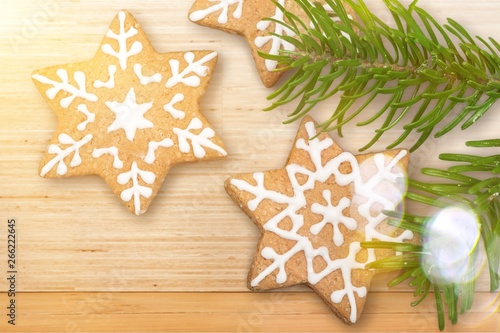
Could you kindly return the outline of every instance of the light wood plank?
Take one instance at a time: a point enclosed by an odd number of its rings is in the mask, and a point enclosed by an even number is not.
[[[248,293],[22,293],[18,294],[19,307],[16,327],[7,327],[5,322],[0,322],[0,330],[10,328],[9,332],[305,332],[323,332],[327,331],[344,332],[415,332],[437,332],[437,322],[434,305],[431,297],[417,308],[412,308],[409,304],[412,299],[412,294],[390,292],[370,294],[362,318],[353,326],[347,326],[334,316],[314,293]],[[500,327],[499,298],[487,293],[477,293],[474,308],[467,314],[461,317],[458,325],[453,326],[447,321],[445,332],[498,332]]]
[[[271,90],[261,87],[243,38],[190,24],[185,16],[191,1],[148,2],[139,4],[133,1],[103,3],[95,0],[76,1],[26,0],[22,4],[12,5],[1,13],[0,55],[2,62],[2,74],[0,80],[0,166],[0,209],[3,218],[14,217],[19,221],[19,261],[23,268],[19,280],[19,290],[90,291],[98,290],[121,291],[244,291],[246,275],[259,231],[225,194],[222,183],[230,174],[276,168],[284,164],[297,125],[281,125],[292,105],[267,114],[260,110],[270,104],[265,98]],[[220,61],[202,103],[205,113],[227,144],[230,155],[223,161],[186,165],[173,169],[147,214],[138,218],[127,212],[101,179],[94,177],[53,180],[43,179],[37,176],[38,163],[57,122],[31,83],[30,74],[32,70],[49,65],[87,59],[92,57],[110,21],[120,8],[128,8],[139,20],[158,51],[210,48],[219,51]],[[428,8],[442,21],[448,16],[460,18],[472,32],[485,37],[498,31],[496,13],[500,7],[497,1],[483,1],[470,8],[462,1],[447,0],[438,3],[422,1],[421,6]],[[465,135],[458,130],[439,140],[432,140],[412,156],[412,175],[417,175],[419,167],[439,165],[436,155],[444,150],[463,151],[463,141],[494,136],[500,122],[493,111]],[[24,24],[42,10],[39,4],[47,2],[55,6],[53,17],[15,45],[11,37],[23,34]],[[373,133],[373,128],[348,127],[345,138],[336,138],[348,151],[360,147]],[[314,112],[318,118],[325,118],[331,104],[339,101],[335,98]],[[396,130],[375,148],[380,149],[400,133]],[[382,3],[373,2],[373,10],[385,16]],[[376,291],[386,290],[383,283],[373,285]],[[487,291],[487,281],[480,283],[479,290]],[[477,24],[471,17],[481,17],[481,25]],[[0,280],[0,288],[7,283]]]

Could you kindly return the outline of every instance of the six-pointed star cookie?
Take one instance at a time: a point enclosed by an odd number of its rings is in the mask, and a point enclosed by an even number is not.
[[[96,174],[102,177],[133,213],[138,215],[145,212],[159,189],[170,168],[179,163],[217,158],[227,155],[223,143],[200,112],[199,104],[217,60],[217,52],[207,51],[180,52],[161,54],[154,50],[140,26],[128,12],[122,10],[112,22],[94,58],[88,61],[44,68],[33,73],[33,81],[48,104],[57,114],[59,125],[43,158],[40,167],[41,176],[49,178]]]
[[[231,197],[260,229],[262,234],[248,278],[249,288],[253,290],[264,290],[301,284],[306,284],[312,287],[339,317],[347,323],[355,323],[362,310],[373,272],[364,268],[366,263],[387,254],[361,249],[360,242],[373,240],[392,241],[411,240],[413,233],[390,227],[382,210],[395,210],[400,203],[405,190],[405,172],[409,159],[407,150],[397,150],[355,156],[349,152],[345,152],[325,133],[317,135],[315,122],[307,116],[302,123],[285,167],[275,170],[233,176],[226,181],[226,190]]]
[[[262,58],[257,52],[277,55],[281,49],[286,50],[295,50],[294,45],[284,40],[279,36],[294,36],[293,31],[282,25],[263,19],[272,18],[280,22],[285,22],[283,11],[270,0],[195,0],[189,12],[189,19],[198,24],[244,36],[249,44],[255,63],[263,84],[267,87],[271,87],[284,75],[284,71],[275,71],[278,65],[276,61]],[[295,1],[289,0],[276,1],[288,11],[295,14],[305,22],[309,21],[308,17]],[[332,9],[321,0],[318,3],[323,3],[326,9]],[[345,7],[348,13],[354,13],[350,7]],[[332,11],[332,21],[338,20]]]

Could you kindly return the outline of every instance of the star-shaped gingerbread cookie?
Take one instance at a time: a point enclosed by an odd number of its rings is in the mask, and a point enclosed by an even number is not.
[[[395,150],[356,156],[343,150],[325,133],[317,134],[315,122],[307,116],[302,122],[286,165],[281,169],[237,175],[229,178],[225,184],[228,194],[254,222],[262,233],[248,278],[249,288],[253,290],[265,290],[307,283],[324,300],[338,317],[350,324],[356,322],[362,311],[373,272],[365,268],[365,264],[388,254],[360,248],[360,242],[376,240],[387,241],[403,241],[413,239],[413,233],[388,226],[383,210],[397,210],[405,191],[405,177],[409,156],[407,150]]]
[[[88,61],[55,66],[35,71],[32,76],[33,81],[43,97],[57,115],[59,125],[42,160],[39,171],[42,177],[53,178],[96,174],[102,177],[134,214],[139,215],[145,212],[161,186],[170,168],[179,163],[218,158],[226,155],[224,145],[200,111],[199,104],[217,60],[217,53],[212,51],[175,52],[160,54],[153,49],[141,27],[128,11],[120,11],[111,24],[94,58]]]
[[[258,52],[274,55],[278,55],[280,50],[294,51],[295,47],[292,43],[285,41],[281,36],[295,37],[295,33],[285,26],[265,19],[271,18],[280,22],[286,22],[285,16],[281,8],[269,0],[195,0],[189,12],[188,19],[198,24],[244,36],[249,44],[255,63],[263,84],[267,87],[271,87],[284,75],[284,71],[277,71],[277,61],[262,58]],[[310,22],[308,16],[294,0],[278,0],[277,2],[284,8],[298,17],[304,22]],[[320,0],[319,3],[323,4],[324,8],[331,11],[331,7],[326,4],[324,0]],[[332,10],[332,19],[335,23],[339,19]],[[345,6],[346,13],[353,14],[352,8]],[[311,0],[311,7],[314,2]]]

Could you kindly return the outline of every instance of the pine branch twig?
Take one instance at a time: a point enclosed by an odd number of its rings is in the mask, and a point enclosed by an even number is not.
[[[436,182],[409,181],[408,200],[425,204],[428,208],[437,207],[441,209],[436,215],[418,216],[408,213],[386,212],[392,225],[412,230],[422,236],[422,245],[381,242],[366,242],[361,245],[368,248],[387,248],[403,253],[370,264],[370,268],[400,270],[401,274],[388,284],[393,286],[410,279],[410,286],[415,287],[415,296],[420,298],[411,305],[417,305],[425,298],[430,290],[434,290],[436,299],[439,328],[443,331],[445,323],[445,308],[448,308],[448,316],[453,324],[457,322],[458,314],[471,309],[474,297],[476,270],[475,263],[480,252],[484,250],[488,263],[491,293],[500,288],[500,182],[499,172],[500,155],[483,156],[458,154],[441,154],[439,159],[456,163],[446,170],[423,168],[421,173],[436,178]],[[451,267],[465,273],[463,276],[455,275],[453,279],[436,279],[434,272],[447,269],[438,266],[450,265],[446,262],[438,262],[431,268],[424,264],[433,254],[428,251],[430,239],[427,235],[432,224],[446,208],[460,207],[473,213],[477,220],[478,237],[482,240],[476,242],[467,254],[467,258],[459,262],[465,267]],[[470,147],[500,147],[500,139],[492,140],[470,141],[465,144]],[[457,228],[457,220],[465,217],[458,216],[447,225],[450,233]],[[472,171],[475,177],[469,176]],[[453,248],[453,252],[461,249]]]
[[[297,100],[297,105],[286,122],[292,122],[304,116],[318,104],[340,94],[340,101],[329,119],[319,125],[322,131],[337,130],[341,136],[343,126],[363,115],[367,117],[356,124],[364,127],[380,118],[384,122],[375,132],[373,139],[360,150],[368,149],[386,132],[397,125],[403,127],[403,133],[388,148],[396,147],[403,143],[413,131],[421,135],[411,149],[415,150],[422,145],[429,136],[442,136],[458,126],[464,130],[470,127],[486,113],[500,96],[500,44],[493,39],[474,38],[460,25],[451,18],[442,26],[427,12],[416,5],[416,0],[406,9],[398,0],[383,0],[393,17],[395,27],[391,27],[370,11],[363,0],[325,0],[326,6],[306,0],[294,0],[311,21],[310,25],[283,7],[285,22],[280,23],[292,31],[295,37],[281,36],[285,41],[294,45],[296,49],[283,51],[278,55],[260,54],[264,58],[278,61],[280,70],[291,70],[292,74],[268,98],[274,101],[267,111]],[[367,106],[379,97],[387,101],[380,111],[370,112]],[[344,4],[352,8],[356,15],[355,19],[347,14]],[[454,109],[462,109],[457,114]],[[332,15],[339,19],[332,20]]]

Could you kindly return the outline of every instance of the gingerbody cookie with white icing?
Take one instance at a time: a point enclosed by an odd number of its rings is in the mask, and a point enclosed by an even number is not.
[[[277,61],[262,58],[258,52],[274,55],[278,55],[280,50],[295,50],[295,45],[280,38],[280,36],[294,36],[293,31],[282,25],[263,19],[272,18],[279,21],[286,22],[283,11],[270,0],[195,0],[189,12],[188,16],[191,21],[200,25],[209,27],[244,36],[249,44],[258,71],[264,86],[271,87],[284,75],[284,71],[277,71]],[[301,18],[305,22],[310,22],[307,16],[294,0],[278,0],[277,2],[288,11]],[[344,6],[349,15],[353,13],[350,7]],[[318,3],[324,4],[324,9],[332,9],[321,0]],[[335,21],[339,18],[332,11],[332,20]]]
[[[58,119],[58,127],[41,161],[39,172],[42,177],[55,178],[95,174],[101,176],[132,212],[139,215],[145,212],[159,189],[170,168],[179,163],[219,158],[226,155],[224,144],[201,113],[199,104],[217,61],[217,53],[212,51],[191,51],[160,54],[155,51],[140,26],[130,13],[121,10],[111,24],[94,58],[88,61],[54,66],[35,71],[32,76],[35,85]]]
[[[390,254],[386,251],[381,252],[361,248],[360,242],[376,240],[404,242],[413,238],[412,232],[394,228],[388,225],[383,210],[396,210],[401,202],[406,188],[406,171],[410,156],[406,150],[395,150],[356,156],[343,150],[325,133],[317,135],[315,122],[309,117],[305,117],[300,127],[286,165],[280,169],[232,176],[225,183],[226,190],[231,197],[259,228],[262,233],[248,277],[248,285],[251,290],[259,291],[302,284],[309,285],[345,323],[351,324],[357,321],[362,311],[374,272],[365,268],[365,264]]]

